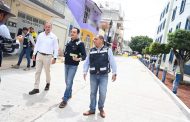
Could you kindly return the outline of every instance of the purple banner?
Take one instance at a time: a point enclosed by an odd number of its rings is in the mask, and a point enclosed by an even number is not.
[[[97,31],[98,24],[100,20],[101,15],[101,11],[98,7],[93,1],[89,0],[68,0],[67,3],[68,6],[76,20],[82,29],[86,29],[94,33],[95,34],[97,34],[98,30]],[[86,20],[88,21],[84,21],[84,17],[85,15],[87,19]],[[87,8],[85,13],[85,10],[86,6],[89,10],[87,13]]]

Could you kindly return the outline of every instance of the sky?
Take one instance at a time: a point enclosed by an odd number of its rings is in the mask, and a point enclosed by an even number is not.
[[[167,4],[169,0],[107,0],[121,3],[123,11],[124,11],[125,15],[124,20],[125,20],[124,27],[125,30],[124,35],[124,39],[130,41],[131,37],[142,35],[144,36],[148,36],[154,39],[155,38],[157,29],[159,22],[160,15],[164,8]],[[95,2],[102,1],[106,1],[104,0],[94,0]]]

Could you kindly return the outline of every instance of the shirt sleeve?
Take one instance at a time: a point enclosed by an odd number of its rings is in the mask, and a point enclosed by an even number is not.
[[[79,47],[81,52],[81,56],[82,60],[85,60],[86,58],[86,52],[85,47],[83,41],[80,45],[80,47]]]
[[[0,28],[0,35],[8,39],[12,39],[10,33],[10,32],[6,25],[1,25]]]
[[[54,52],[54,58],[57,58],[58,56],[58,41],[57,37],[55,37],[54,42],[54,48],[53,46]]]
[[[29,39],[31,42],[33,46],[35,46],[35,42],[32,36],[33,35],[29,35]]]
[[[89,59],[89,54],[86,58],[85,62],[84,60],[83,69],[83,73],[86,74],[87,74],[89,67],[90,64]]]
[[[34,49],[33,55],[37,55],[36,54],[39,48],[40,38],[40,34],[37,38],[37,39]]]
[[[116,62],[113,55],[112,51],[109,47],[108,51],[109,61],[112,71],[112,74],[117,74],[117,69]]]

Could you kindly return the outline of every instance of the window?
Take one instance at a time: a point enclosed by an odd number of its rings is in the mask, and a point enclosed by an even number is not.
[[[166,20],[166,18],[163,23],[162,29],[164,29]]]
[[[166,9],[166,13],[167,13],[169,9],[169,4],[171,3],[168,3]]]
[[[160,28],[160,26],[158,26],[157,33],[158,35]]]
[[[33,22],[38,23],[38,19],[37,18],[33,18]]]
[[[171,50],[170,53],[169,62],[172,63],[173,62],[174,54],[173,50]]]
[[[162,40],[163,35],[160,36],[160,41],[159,41],[161,44]]]
[[[172,18],[172,22],[175,18],[177,9],[177,5],[176,7],[173,11]]]
[[[85,5],[85,10],[84,14],[83,23],[87,23],[90,15],[90,8],[86,6]]]
[[[18,17],[25,19],[26,15],[24,13],[18,12]]]
[[[172,28],[170,28],[169,33],[172,33]]]
[[[190,30],[190,19],[188,18],[187,17],[185,28],[186,30]]]
[[[163,60],[165,63],[166,58],[166,54],[163,54]]]
[[[181,23],[182,22],[179,22],[176,27],[176,31],[178,29],[180,29]]]
[[[32,21],[32,17],[28,15],[26,17],[27,20]]]
[[[44,25],[45,23],[45,21],[41,20],[39,20],[39,24]]]
[[[161,32],[162,28],[162,22],[159,29],[159,32]]]
[[[186,4],[186,0],[182,0],[181,3],[180,14],[184,12],[185,4]]]
[[[162,18],[162,13],[160,16],[160,22]]]

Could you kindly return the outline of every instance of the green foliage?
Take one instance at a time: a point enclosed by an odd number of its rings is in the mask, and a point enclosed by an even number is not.
[[[171,33],[168,34],[168,43],[169,47],[171,47],[172,48],[178,63],[180,67],[180,72],[183,76],[184,74],[184,66],[186,62],[190,60],[190,31],[184,30],[176,30],[175,32]],[[183,78],[182,76],[182,80],[183,82]]]
[[[160,45],[162,44],[155,42],[151,43],[151,44],[149,48],[149,52],[153,55],[158,55],[161,51]]]
[[[170,52],[171,48],[168,44],[160,44],[160,49],[161,49],[160,53],[163,54],[168,54]]]
[[[169,33],[168,36],[168,43],[171,48],[185,51],[190,50],[190,31],[184,30],[178,30],[180,29],[177,30],[173,33]]]
[[[164,54],[168,54],[169,53],[171,48],[170,49],[169,45],[165,44],[161,44],[156,42],[155,42],[151,43],[151,45],[149,47],[149,54],[155,55]]]
[[[143,49],[148,46],[153,42],[153,39],[152,39],[147,36],[135,36],[137,37],[132,37],[131,40],[130,45],[129,43],[130,48],[134,51],[139,51],[137,52],[142,53],[142,49]]]
[[[145,50],[145,54],[150,54],[150,50],[149,47],[146,47]]]

